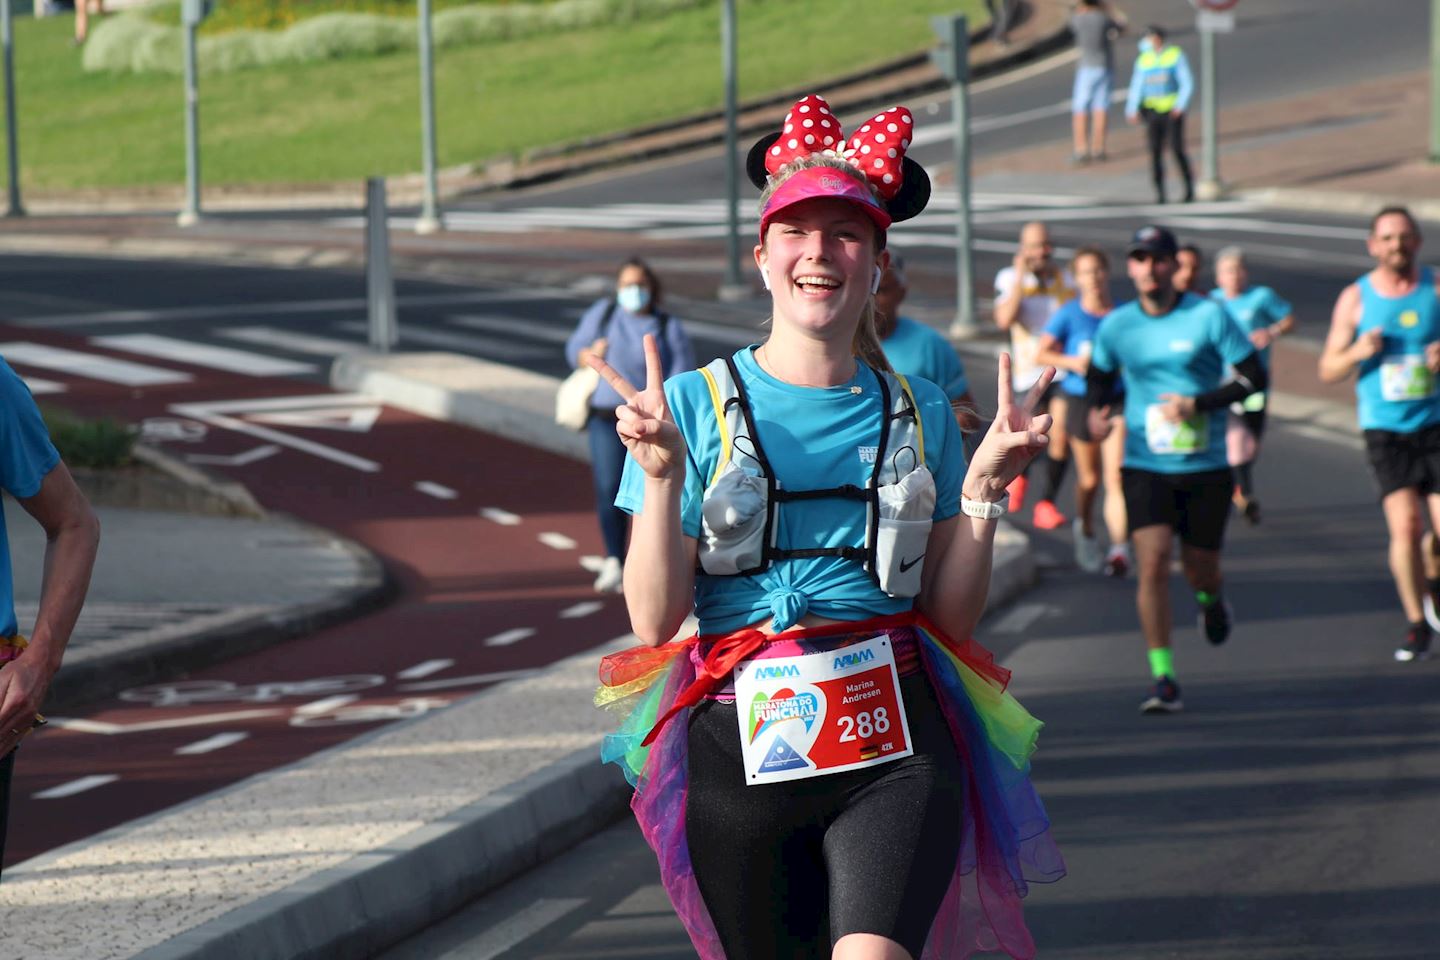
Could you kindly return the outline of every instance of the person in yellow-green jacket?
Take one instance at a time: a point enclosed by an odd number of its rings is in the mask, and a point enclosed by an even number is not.
[[[1184,118],[1194,91],[1193,76],[1183,50],[1174,44],[1167,45],[1163,28],[1153,25],[1148,27],[1140,42],[1140,52],[1133,69],[1126,105],[1127,120],[1132,124],[1145,123],[1157,202],[1166,203],[1164,152],[1167,139],[1175,156],[1185,187],[1184,202],[1194,200],[1193,179],[1184,139]]]

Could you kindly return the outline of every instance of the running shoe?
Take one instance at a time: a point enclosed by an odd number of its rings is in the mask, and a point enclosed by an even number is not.
[[[1410,662],[1428,659],[1431,640],[1431,631],[1427,624],[1415,624],[1408,629],[1405,642],[1395,650],[1394,656],[1397,661],[1404,662]]]
[[[1261,519],[1260,506],[1257,500],[1248,499],[1242,509],[1242,514],[1248,523],[1252,526],[1258,525]]]
[[[1066,523],[1066,518],[1049,499],[1038,501],[1035,505],[1033,513],[1033,523],[1036,528],[1046,530],[1056,529]]]
[[[1228,602],[1216,594],[1209,594],[1204,591],[1196,591],[1196,598],[1201,607],[1199,618],[1200,629],[1210,643],[1217,646],[1225,643],[1229,636],[1233,625],[1233,612]]]
[[[593,584],[594,590],[598,593],[623,593],[623,569],[621,560],[617,557],[606,557]]]
[[[1440,612],[1437,607],[1434,593],[1427,589],[1423,598],[1422,603],[1425,621],[1433,632],[1440,632]]]
[[[1118,544],[1110,547],[1104,561],[1103,572],[1105,576],[1113,578],[1122,579],[1127,576],[1130,566],[1130,556],[1128,548],[1125,544]]]
[[[1098,540],[1094,535],[1086,536],[1083,531],[1083,522],[1077,517],[1072,524],[1072,536],[1074,547],[1075,562],[1078,568],[1087,573],[1100,573],[1105,559],[1102,553]]]
[[[1028,485],[1027,477],[1023,474],[1016,477],[1007,488],[1009,497],[1008,512],[1017,513],[1023,509]]]
[[[1157,714],[1178,713],[1183,709],[1180,688],[1173,678],[1166,676],[1162,676],[1156,681],[1149,697],[1143,701],[1140,708],[1143,714]]]

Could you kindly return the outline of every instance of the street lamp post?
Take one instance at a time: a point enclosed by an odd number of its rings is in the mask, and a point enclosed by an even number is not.
[[[177,219],[178,224],[183,227],[194,226],[200,220],[200,156],[199,149],[197,31],[200,24],[210,11],[213,0],[182,0],[181,10],[184,33],[184,70],[186,150],[186,193],[184,206]]]
[[[1440,0],[1432,0],[1430,21],[1431,35],[1431,130],[1429,156],[1431,162],[1440,163]]]
[[[3,47],[3,64],[5,92],[8,186],[8,204],[4,216],[11,217],[23,216],[25,212],[21,200],[19,181],[19,157],[13,55],[13,30],[11,0],[0,0],[0,43]]]
[[[931,52],[932,59],[951,83],[955,156],[956,216],[956,270],[957,296],[956,313],[949,332],[952,337],[968,337],[977,332],[971,226],[971,163],[969,139],[968,58],[969,35],[966,16],[932,17],[933,28],[941,40],[940,46]]]
[[[718,297],[723,301],[733,301],[745,298],[750,292],[740,275],[739,188],[737,61],[737,18],[734,0],[724,0],[722,7],[721,34],[724,83],[725,119],[727,258],[725,277],[718,291]]]
[[[416,233],[429,234],[444,228],[438,206],[435,109],[434,102],[434,75],[431,0],[420,0],[418,25],[421,81],[422,145],[424,176],[423,200],[421,214],[415,225]]]

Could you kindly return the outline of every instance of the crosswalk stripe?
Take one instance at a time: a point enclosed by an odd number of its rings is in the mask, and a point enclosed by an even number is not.
[[[178,748],[174,751],[177,756],[201,755],[219,750],[243,741],[249,737],[248,733],[238,731],[217,734],[211,737]]]
[[[468,328],[500,334],[518,336],[563,345],[568,342],[571,331],[543,325],[529,319],[484,315],[451,315],[446,318],[448,322]]]
[[[554,350],[533,345],[508,343],[492,337],[483,337],[441,330],[432,330],[402,325],[400,337],[402,343],[414,343],[508,360],[527,361],[552,355]],[[367,328],[364,322],[344,322],[336,324],[337,328],[350,332],[364,332]]]
[[[49,395],[66,392],[67,387],[62,383],[35,377],[28,376],[22,378],[30,392],[34,395]]]
[[[186,383],[194,379],[189,373],[150,366],[114,358],[28,342],[0,343],[0,356],[10,363],[60,371],[74,376],[134,387]]]
[[[483,643],[488,646],[508,646],[534,635],[536,631],[532,628],[514,628],[488,638]]]
[[[273,327],[259,326],[249,326],[216,331],[220,336],[244,342],[286,350],[291,352],[333,357],[348,353],[368,349],[363,343],[294,332]]]
[[[91,337],[91,342],[103,347],[230,372],[253,376],[282,376],[314,372],[315,365],[216,345],[200,343],[147,333]]]
[[[106,785],[119,780],[119,775],[93,775],[80,778],[34,794],[34,799],[55,799],[64,798]]]

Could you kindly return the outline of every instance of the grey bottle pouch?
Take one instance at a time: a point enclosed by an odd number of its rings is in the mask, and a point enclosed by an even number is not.
[[[925,555],[933,522],[936,494],[934,479],[928,468],[922,464],[902,477],[897,483],[878,487],[878,521],[876,526],[875,571],[880,590],[893,597],[911,597],[919,595]]]
[[[753,571],[763,566],[768,499],[768,487],[764,478],[749,474],[729,460],[721,469],[714,482],[706,489],[702,503],[702,537],[697,556],[702,570],[711,575],[732,575]]]

